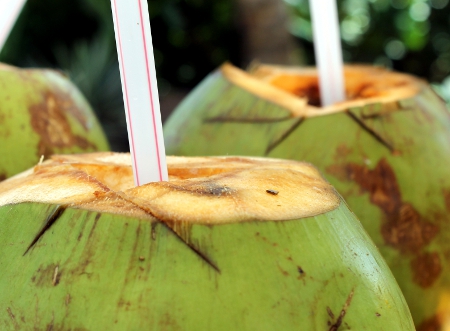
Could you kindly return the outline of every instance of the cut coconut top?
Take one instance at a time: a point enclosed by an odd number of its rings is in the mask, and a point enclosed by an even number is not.
[[[378,67],[359,65],[349,65],[344,67],[346,101],[337,103],[326,107],[320,107],[320,94],[317,69],[308,67],[294,67],[259,65],[246,72],[226,63],[220,69],[223,75],[234,84],[243,88],[263,99],[276,103],[291,111],[293,116],[304,117],[319,116],[342,111],[355,107],[360,107],[375,103],[389,103],[413,97],[419,93],[425,86],[423,81],[413,76],[391,71]]]
[[[339,206],[340,200],[333,187],[323,179],[317,170],[309,164],[293,161],[263,158],[225,157],[200,157],[196,158],[168,157],[169,181],[152,183],[134,188],[130,154],[113,153],[93,153],[74,155],[57,155],[37,166],[25,172],[0,183],[0,206],[25,202],[33,202],[58,204],[101,212],[115,213],[134,217],[155,218],[168,222],[186,222],[215,224],[254,220],[287,220],[313,216],[333,210]]]
[[[8,65],[4,63],[0,63],[0,71],[12,71],[16,70],[16,68],[10,65]]]

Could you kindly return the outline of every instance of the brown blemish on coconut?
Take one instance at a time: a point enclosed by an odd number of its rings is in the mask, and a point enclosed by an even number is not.
[[[370,195],[370,201],[381,209],[384,214],[384,220],[381,230],[382,235],[386,243],[404,253],[418,253],[423,248],[430,243],[437,233],[440,228],[427,220],[409,203],[402,201],[402,198],[395,174],[388,162],[383,157],[372,171],[365,166],[356,164],[349,164],[345,167],[345,171],[347,178],[354,181],[359,185],[363,192],[368,192]]]
[[[439,331],[441,330],[441,326],[439,320],[437,316],[434,316],[424,321],[417,327],[417,331]]]
[[[441,262],[438,253],[434,252],[432,253],[428,253],[421,254],[415,257],[411,262],[411,267],[413,274],[413,281],[417,284],[423,288],[427,288],[433,285],[438,278],[442,271]]]
[[[83,137],[73,133],[67,115],[69,113],[73,114],[86,130],[87,129],[85,116],[81,116],[81,110],[75,111],[76,106],[69,98],[66,94],[56,90],[43,95],[43,102],[30,106],[29,110],[31,117],[31,125],[33,129],[40,137],[37,153],[39,157],[43,155],[47,157],[54,153],[54,147],[59,149],[77,146],[84,150],[92,149],[96,149],[95,145]]]
[[[439,231],[439,227],[428,220],[417,211],[412,204],[403,201],[395,173],[385,158],[380,160],[373,170],[364,165],[353,164],[342,165],[340,156],[342,149],[335,154],[336,165],[328,167],[327,171],[340,180],[351,180],[357,183],[362,191],[369,193],[371,202],[380,208],[384,215],[381,227],[381,233],[385,242],[404,254],[415,254],[410,264],[413,275],[413,281],[422,288],[428,288],[434,284],[442,272],[441,261],[437,253],[422,253],[423,248],[430,243]],[[443,191],[444,201],[448,211],[450,211],[450,190]],[[431,320],[424,324],[424,330],[439,330],[431,328],[432,324]]]
[[[353,151],[353,149],[344,144],[340,144],[337,148],[336,150],[336,154],[334,158],[337,161],[341,160],[345,160]]]
[[[349,179],[350,175],[347,168],[342,165],[353,151],[353,150],[346,145],[342,144],[337,147],[334,157],[333,155],[334,163],[326,168],[326,172],[337,178],[337,179],[341,181],[345,181]]]
[[[349,173],[347,168],[346,167],[339,164],[333,164],[325,168],[327,173],[333,176],[339,180],[342,181],[347,181],[350,177],[351,174]]]

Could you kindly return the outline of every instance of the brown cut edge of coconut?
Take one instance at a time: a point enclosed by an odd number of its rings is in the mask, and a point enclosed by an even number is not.
[[[17,67],[9,65],[10,64],[0,63],[0,70],[5,71],[17,71],[18,69]]]
[[[361,107],[376,103],[388,104],[413,97],[426,87],[423,81],[413,76],[392,71],[383,68],[363,65],[348,65],[344,66],[345,87],[347,100],[325,107],[317,106],[317,101],[311,103],[311,99],[318,99],[317,95],[311,96],[311,89],[314,94],[318,94],[318,79],[317,70],[312,67],[293,67],[269,65],[259,65],[252,67],[251,72],[241,70],[226,62],[219,69],[227,80],[261,98],[279,105],[289,110],[294,117],[310,117],[321,116],[344,111],[352,108]]]
[[[28,202],[56,204],[100,212],[108,212],[135,217],[152,217],[167,222],[217,224],[256,220],[263,221],[276,221],[296,219],[318,215],[335,209],[340,205],[341,199],[332,186],[324,180],[316,168],[309,164],[295,161],[264,158],[226,157],[203,157],[197,158],[167,157],[170,181],[151,183],[136,188],[132,183],[132,173],[129,154],[99,153],[77,155],[59,155],[38,165],[34,169],[0,183],[0,206]]]

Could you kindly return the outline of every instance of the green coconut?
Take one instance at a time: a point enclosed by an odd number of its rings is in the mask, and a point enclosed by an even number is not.
[[[0,64],[0,152],[2,156],[0,160],[0,181],[36,165],[42,156],[47,157],[55,153],[70,153],[94,151],[104,151],[109,149],[106,138],[91,108],[83,96],[67,77],[54,70],[22,69]]]
[[[445,104],[433,91],[427,83],[412,76],[369,66],[346,66],[345,73],[347,101],[321,108],[316,70],[309,68],[292,68],[260,65],[248,73],[226,64],[205,79],[176,109],[165,125],[166,146],[168,153],[179,155],[218,155],[223,154],[264,156],[303,160],[313,163],[342,195],[376,244],[396,277],[410,307],[417,329],[423,331],[449,330],[450,325],[450,116]]]
[[[0,240],[2,247],[0,258],[0,330],[193,330],[286,330],[386,330],[414,330],[414,325],[404,298],[389,268],[356,218],[333,188],[311,165],[300,162],[258,158],[168,158],[170,181],[133,187],[130,154],[97,153],[77,156],[58,156],[0,184]]]

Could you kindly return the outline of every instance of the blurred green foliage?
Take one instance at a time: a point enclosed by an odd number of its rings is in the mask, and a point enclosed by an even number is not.
[[[432,82],[440,82],[450,74],[450,15],[449,0],[338,0],[338,6],[344,61],[356,63],[373,63],[383,65],[401,71],[420,76]],[[300,39],[308,50],[309,62],[313,63],[312,31],[308,0],[285,0],[292,12],[292,19],[290,25],[291,32]]]
[[[0,55],[0,61],[23,67],[54,67],[65,71],[87,97],[93,106],[106,130],[114,150],[127,150],[126,128],[110,4],[110,0],[29,0]],[[379,64],[416,75],[435,83],[439,92],[450,100],[450,77],[450,9],[449,0],[338,0],[341,35],[345,62],[370,63]],[[154,50],[160,97],[166,97],[174,89],[190,89],[200,82],[208,73],[227,60],[239,65],[243,56],[237,18],[236,0],[150,0],[149,4]],[[284,0],[292,15],[288,27],[301,48],[306,66],[314,63],[314,57],[308,0]]]
[[[440,82],[450,74],[450,11],[449,0],[338,0],[341,33],[345,61],[383,64],[398,70],[412,73],[434,82]],[[103,58],[94,60],[97,67],[116,66],[116,55],[110,5],[110,0],[29,0],[0,57],[0,61],[20,66],[45,66],[60,67],[71,72],[82,69],[75,73],[77,84],[83,79],[83,68],[79,68],[84,61],[91,68],[88,62],[94,59],[85,52],[96,53],[99,48],[106,48],[98,54]],[[209,72],[226,60],[239,64],[241,56],[239,34],[237,30],[235,2],[231,0],[151,0],[149,4],[156,63],[162,94],[172,86],[192,88]],[[308,0],[284,0],[292,12],[290,30],[305,50],[308,65],[314,63],[311,26]],[[91,87],[96,84],[87,82]]]
[[[233,2],[229,0],[153,0],[148,3],[151,20],[155,60],[158,74],[163,90],[166,84],[184,87],[192,87],[214,68],[227,60],[239,61],[239,49],[238,34],[233,24],[234,15]],[[0,54],[0,61],[22,66],[53,66],[65,68],[69,61],[60,62],[62,55],[77,59],[76,53],[82,56],[82,52],[75,49],[87,46],[97,48],[99,43],[108,49],[109,57],[117,61],[116,55],[110,0],[28,0],[26,5],[4,49]],[[60,51],[65,48],[65,53]]]

